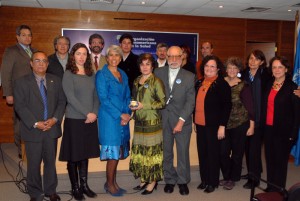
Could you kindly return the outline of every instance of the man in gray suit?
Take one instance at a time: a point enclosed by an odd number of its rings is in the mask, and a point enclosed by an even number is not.
[[[195,104],[194,74],[180,68],[182,61],[182,51],[180,47],[176,46],[173,46],[168,49],[167,58],[168,56],[168,66],[155,69],[155,75],[163,81],[166,91],[166,96],[167,100],[165,109],[162,110],[163,134],[163,150],[164,179],[166,183],[164,190],[167,193],[172,193],[175,185],[177,183],[179,187],[179,191],[181,195],[189,195],[189,190],[187,185],[190,181],[190,171],[189,150],[190,140],[192,129],[192,114]],[[173,151],[174,141],[176,141],[177,155],[177,172],[173,165],[174,155]]]
[[[14,87],[13,82],[17,79],[23,76],[32,72],[30,66],[30,60],[31,54],[35,50],[31,48],[32,34],[30,27],[26,25],[20,25],[16,30],[17,44],[13,46],[6,48],[3,56],[1,68],[1,77],[3,89],[3,96],[6,96],[6,101],[8,105],[14,105],[13,89]],[[19,131],[19,127],[20,121],[17,115],[14,112],[14,119],[13,117],[14,125],[14,137],[15,143],[18,148],[18,153],[20,159],[22,157],[21,146],[21,141]]]
[[[56,201],[61,199],[56,193],[57,181],[56,166],[55,166],[57,146],[57,139],[62,135],[61,128],[61,123],[64,113],[66,101],[60,78],[51,74],[46,74],[48,63],[47,55],[43,52],[38,51],[33,54],[30,62],[33,72],[16,80],[14,84],[14,103],[15,109],[21,120],[20,129],[21,138],[25,143],[25,148],[27,156],[27,182],[28,192],[31,198],[30,201],[42,201],[44,196],[49,197],[51,201]],[[42,160],[44,164],[43,185],[42,182],[40,170]]]

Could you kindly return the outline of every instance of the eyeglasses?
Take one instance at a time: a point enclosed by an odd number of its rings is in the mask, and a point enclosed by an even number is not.
[[[167,55],[168,59],[176,59],[176,60],[180,59],[182,55]]]
[[[40,60],[42,59],[34,59],[33,62],[36,63],[43,63],[44,64],[48,63],[48,60],[46,59]]]

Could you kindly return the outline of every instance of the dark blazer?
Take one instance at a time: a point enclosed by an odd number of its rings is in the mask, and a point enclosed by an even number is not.
[[[271,76],[267,68],[259,68],[256,73],[253,81],[252,83],[249,77],[249,67],[248,67],[243,71],[242,72],[242,78],[245,82],[251,86],[251,88],[253,99],[253,103],[255,115],[255,122],[256,126],[261,126],[261,118],[262,102],[262,98],[266,91],[266,88],[267,84],[271,78]]]
[[[288,138],[297,139],[298,135],[300,120],[300,99],[292,92],[298,87],[294,82],[287,78],[278,92],[275,97],[274,104],[274,113],[273,126],[277,132]],[[266,126],[267,107],[267,103],[269,94],[272,88],[273,82],[274,81],[270,81],[267,85],[266,92],[263,98],[262,119],[262,123]]]
[[[231,89],[227,82],[225,81],[223,77],[219,76],[218,77],[213,83],[212,83],[207,92],[205,97],[204,104],[205,118],[205,122],[206,126],[226,126],[228,121],[231,110],[232,103],[231,102]],[[197,97],[198,91],[202,84],[202,80],[198,80],[196,83],[196,99]]]
[[[3,96],[11,96],[13,95],[13,91],[14,81],[19,78],[23,76],[32,72],[30,64],[30,58],[29,56],[20,44],[16,44],[16,45],[6,48],[4,53],[3,56],[1,68],[1,78],[3,90]],[[34,52],[34,48],[31,48],[31,51]]]
[[[57,138],[61,136],[62,133],[61,128],[61,123],[64,113],[65,109],[66,99],[62,88],[61,81],[58,77],[50,74],[46,74],[47,97],[48,111],[48,118],[56,117],[59,121],[49,130],[44,132],[38,129],[33,128],[34,124],[39,121],[43,121],[43,103],[42,99],[37,82],[33,74],[31,73],[15,81],[14,95],[15,99],[15,104],[14,102],[15,109],[21,120],[20,131],[21,136],[22,140],[26,141],[39,142],[42,140],[42,135],[46,134],[53,138]]]
[[[64,71],[63,67],[59,61],[57,57],[56,53],[53,54],[49,56],[48,55],[49,64],[47,69],[47,73],[50,73],[55,75],[61,78],[62,80],[64,72]]]
[[[192,62],[188,61],[187,62],[184,66],[181,67],[184,69],[193,73],[194,75],[196,73],[196,69],[194,64]]]
[[[181,116],[185,121],[185,125],[192,124],[192,113],[194,109],[195,104],[195,100],[194,98],[195,94],[194,85],[194,81],[195,75],[183,69],[180,69],[175,79],[172,91],[170,90],[169,83],[168,72],[169,74],[169,66],[164,66],[166,67],[156,68],[154,72],[157,77],[162,80],[165,86],[166,100],[170,99],[170,95],[173,95],[171,99],[164,109],[162,111],[162,115],[169,115],[168,117],[176,124]]]
[[[140,70],[138,64],[137,66],[137,61],[139,57],[131,52],[130,53],[125,61],[122,59],[118,66],[121,69],[125,72],[128,78],[128,82],[130,90],[131,92],[132,90],[134,81],[140,74]]]

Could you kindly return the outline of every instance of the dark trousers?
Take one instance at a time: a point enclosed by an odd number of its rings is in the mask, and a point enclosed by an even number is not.
[[[220,142],[217,137],[218,127],[212,127],[196,125],[197,131],[197,142],[198,156],[200,169],[200,173],[201,181],[207,184],[212,186],[217,187],[219,183],[220,165],[219,157],[220,155]]]
[[[287,171],[288,165],[289,155],[291,148],[291,144],[288,138],[288,136],[282,133],[278,133],[278,131],[271,126],[266,126],[264,139],[265,147],[265,153],[267,173],[267,181],[279,186],[285,188],[287,176]],[[269,186],[267,187],[271,188],[273,187]]]
[[[57,143],[57,139],[49,137],[46,133],[41,133],[43,137],[41,142],[33,142],[25,141],[25,146],[27,158],[27,181],[28,193],[31,198],[37,198],[44,194],[50,195],[55,193],[58,181],[57,182],[56,165],[55,166],[56,159]],[[44,169],[43,180],[41,174],[41,164],[42,160],[44,164],[43,171]]]
[[[221,140],[221,149],[220,154],[221,170],[223,175],[223,179],[226,180],[239,181],[240,179],[242,168],[242,161],[245,147],[245,143],[246,139],[247,138],[246,133],[249,127],[249,120],[241,125],[235,128],[230,129],[226,129],[225,138],[226,139]]]
[[[245,150],[246,162],[248,173],[250,172],[254,174],[255,176],[259,178],[261,177],[262,169],[261,151],[262,147],[262,132],[260,127],[256,127],[252,136],[247,137],[246,142]]]

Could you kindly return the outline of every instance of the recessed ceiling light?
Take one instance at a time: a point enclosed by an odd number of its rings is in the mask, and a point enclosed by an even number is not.
[[[288,12],[291,12],[293,10],[289,9]]]
[[[219,5],[219,8],[223,8],[223,5]]]
[[[145,1],[141,1],[141,4],[144,5],[147,3]]]

